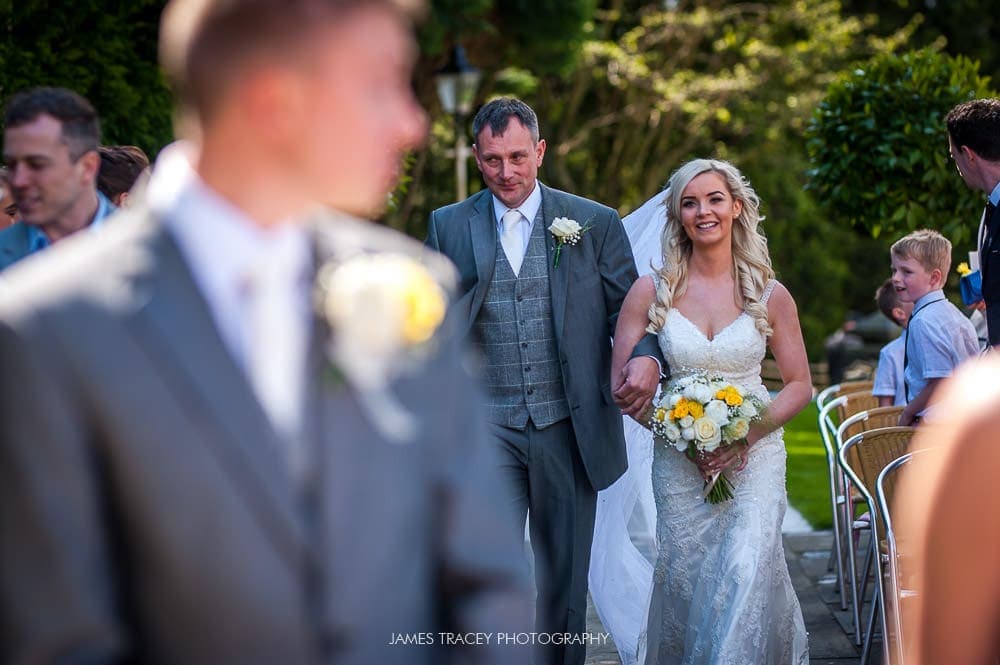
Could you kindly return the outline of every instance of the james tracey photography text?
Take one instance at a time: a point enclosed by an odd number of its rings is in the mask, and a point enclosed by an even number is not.
[[[488,646],[492,645],[507,646],[540,645],[606,645],[610,638],[610,633],[554,633],[520,632],[515,633],[501,632],[473,632],[465,633],[443,632],[418,632],[416,633],[392,633],[388,642],[388,646],[427,646],[432,645],[461,646]]]

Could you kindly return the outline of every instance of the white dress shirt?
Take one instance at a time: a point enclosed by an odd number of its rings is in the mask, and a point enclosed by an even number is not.
[[[289,222],[263,227],[206,185],[191,166],[192,146],[179,142],[164,149],[159,156],[146,193],[150,209],[161,218],[176,241],[210,310],[219,333],[233,357],[246,374],[258,397],[280,434],[293,434],[275,415],[254,377],[254,353],[282,354],[281,363],[289,362],[291,375],[298,379],[280,394],[285,401],[291,400],[301,409],[305,378],[305,364],[311,316],[310,278],[312,259],[308,233],[302,225]],[[281,339],[290,340],[279,348],[255,345],[252,274],[264,263],[283,263],[282,271],[289,275],[284,309],[289,325]]]
[[[510,209],[495,196],[492,197],[498,233],[502,235],[502,220],[505,213],[509,210],[515,209],[521,212],[525,222],[519,226],[523,241],[522,254],[526,249],[532,233],[534,220],[541,205],[542,197],[539,184],[537,180],[532,191],[521,205]]]

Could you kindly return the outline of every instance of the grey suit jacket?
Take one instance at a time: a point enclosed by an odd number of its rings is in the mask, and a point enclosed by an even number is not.
[[[471,382],[461,369],[453,335],[443,331],[438,350],[419,371],[396,382],[394,394],[420,421],[420,435],[408,444],[389,443],[362,414],[352,390],[328,380],[319,343],[312,354],[307,425],[313,448],[312,480],[299,487],[290,479],[279,443],[242,372],[230,357],[171,235],[143,210],[104,233],[67,239],[38,258],[10,269],[0,307],[0,662],[122,662],[195,664],[398,663],[444,662],[456,653],[442,646],[438,631],[530,631],[520,532],[503,511]],[[470,649],[462,657],[485,661],[525,662],[525,654],[508,647]],[[350,231],[374,249],[404,242],[366,223]],[[391,645],[419,633],[425,635],[422,646]],[[409,252],[423,249],[405,240]]]
[[[627,465],[620,409],[613,402],[610,387],[610,345],[621,304],[637,275],[629,244],[617,212],[596,202],[542,185],[542,220],[546,227],[557,217],[568,217],[589,228],[576,246],[563,246],[558,267],[553,267],[555,243],[551,233],[545,233],[555,333],[566,394],[571,408],[571,418],[586,471],[594,489],[604,489],[623,473]],[[497,232],[491,193],[485,189],[466,200],[434,211],[429,219],[427,244],[452,259],[460,273],[460,294],[456,308],[465,321],[467,335],[480,310],[495,267]]]
[[[0,271],[4,269],[28,255],[30,238],[28,234],[28,226],[23,222],[19,221],[7,228],[0,231]]]

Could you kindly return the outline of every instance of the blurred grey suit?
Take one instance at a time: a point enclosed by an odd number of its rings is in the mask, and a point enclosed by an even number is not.
[[[526,629],[527,605],[517,531],[500,505],[475,393],[461,367],[453,336],[443,333],[440,350],[420,373],[398,381],[393,390],[421,423],[418,439],[403,446],[385,440],[362,415],[352,392],[327,381],[318,337],[313,349],[306,414],[314,461],[311,479],[300,487],[290,481],[277,439],[244,376],[227,351],[170,232],[140,209],[98,235],[68,239],[36,260],[10,269],[0,306],[0,660],[5,663],[84,662],[137,662],[186,664],[405,663],[444,662],[457,655],[469,661],[524,662],[517,649],[473,648],[460,653],[440,646],[389,646],[395,635],[430,632],[445,631],[514,631]],[[361,224],[351,232],[374,249],[417,246],[371,225]]]

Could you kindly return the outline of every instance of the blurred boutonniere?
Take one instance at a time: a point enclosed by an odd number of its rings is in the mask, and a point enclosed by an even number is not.
[[[432,346],[434,335],[444,319],[447,302],[446,292],[424,265],[409,256],[391,253],[358,254],[341,262],[331,261],[320,268],[317,279],[316,304],[319,313],[329,325],[331,333],[326,351],[333,370],[356,391],[373,424],[388,438],[400,442],[411,440],[415,433],[416,420],[390,392],[390,383],[398,376],[412,370],[426,358]]]
[[[553,267],[558,267],[561,251],[564,245],[574,246],[581,238],[583,234],[591,228],[590,223],[582,226],[576,221],[565,217],[556,217],[548,228],[552,235],[556,243]]]

